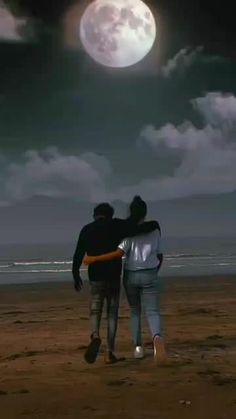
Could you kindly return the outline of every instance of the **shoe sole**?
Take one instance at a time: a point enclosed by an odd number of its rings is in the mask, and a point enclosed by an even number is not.
[[[96,338],[92,340],[87,349],[85,353],[84,358],[87,363],[92,364],[96,361],[99,351],[101,344],[101,340],[100,338]]]
[[[141,357],[141,355],[138,355],[140,356],[134,355],[134,359],[140,360],[145,358],[145,357],[144,353]]]
[[[154,343],[154,359],[155,363],[162,364],[166,362],[167,360],[167,356],[166,354],[164,342],[162,338],[160,337],[155,337],[154,340],[153,345]]]
[[[137,346],[134,352],[134,358],[137,359],[142,359],[146,356],[145,355],[143,347],[139,346]],[[140,349],[136,351],[137,348],[138,348]]]

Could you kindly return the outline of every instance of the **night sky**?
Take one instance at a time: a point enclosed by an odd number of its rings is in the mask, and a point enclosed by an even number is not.
[[[89,1],[56,0],[14,0],[6,0],[8,19],[6,23],[6,10],[0,0],[0,162],[0,212],[15,208],[14,219],[21,224],[21,213],[18,209],[35,199],[51,199],[59,202],[58,206],[71,205],[75,202],[90,204],[105,200],[119,200],[128,202],[136,192],[152,203],[176,199],[191,200],[195,195],[203,205],[200,216],[204,218],[204,207],[209,218],[210,208],[206,206],[212,195],[222,206],[221,235],[229,231],[223,222],[226,218],[229,199],[235,204],[236,176],[236,50],[235,19],[229,5],[205,0],[154,0],[146,1],[156,16],[158,35],[153,49],[143,61],[133,67],[122,69],[108,69],[94,62],[84,51],[76,34],[80,17]],[[191,223],[195,216],[194,207],[190,205]]]

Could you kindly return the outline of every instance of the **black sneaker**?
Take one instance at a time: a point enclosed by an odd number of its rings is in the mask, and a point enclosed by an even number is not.
[[[90,364],[92,364],[96,361],[99,351],[101,344],[101,339],[98,337],[94,338],[93,337],[85,353],[84,357],[86,362]]]

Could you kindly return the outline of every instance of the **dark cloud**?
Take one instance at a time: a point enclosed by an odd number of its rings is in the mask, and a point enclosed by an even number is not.
[[[46,24],[51,24],[49,25],[57,24],[65,12],[70,6],[76,2],[76,0],[62,0],[58,1],[52,0],[40,0],[40,2],[36,2],[33,0],[5,0],[8,6],[16,16],[22,15],[26,15],[35,19],[40,20]]]
[[[164,78],[168,78],[172,76],[177,73],[182,74],[190,67],[195,65],[202,64],[219,63],[223,61],[223,58],[219,56],[209,55],[204,53],[204,46],[199,46],[194,49],[187,48],[183,48],[179,51],[163,65],[160,71]]]

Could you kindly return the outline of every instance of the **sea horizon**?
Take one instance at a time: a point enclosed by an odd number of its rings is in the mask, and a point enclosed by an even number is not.
[[[72,280],[71,272],[73,255],[75,247],[75,243],[52,243],[38,244],[14,244],[0,245],[0,284],[13,284],[24,283],[68,281]],[[173,276],[186,276],[223,275],[229,275],[236,274],[236,242],[234,238],[230,237],[225,238],[219,237],[189,237],[175,238],[165,237],[163,241],[164,263],[160,273],[162,277]],[[82,266],[81,271],[83,278],[87,280],[87,267]]]

